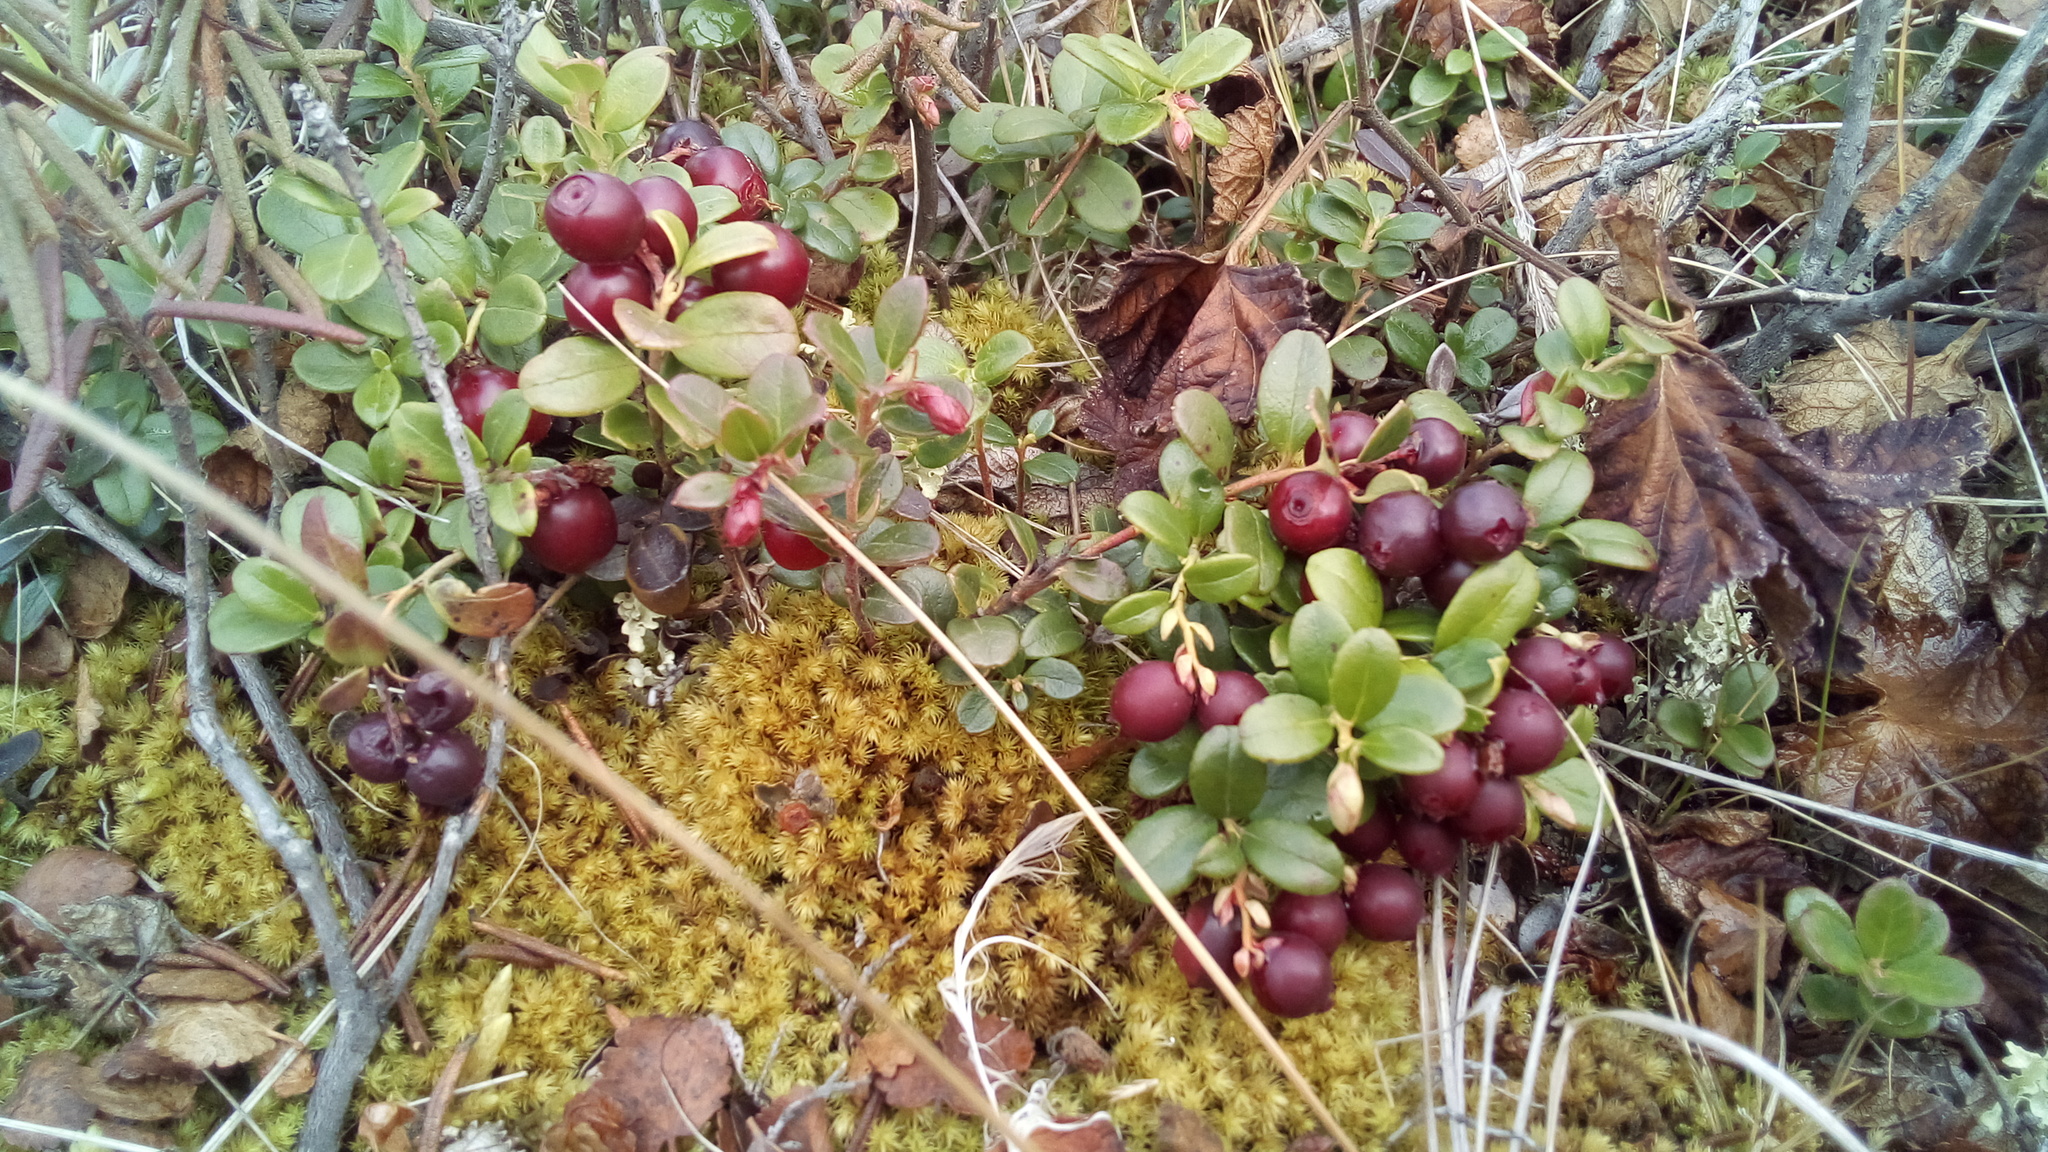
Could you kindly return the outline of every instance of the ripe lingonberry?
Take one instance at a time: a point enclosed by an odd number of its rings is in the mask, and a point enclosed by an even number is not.
[[[589,264],[612,264],[630,259],[641,245],[645,226],[645,209],[630,187],[618,177],[599,171],[584,171],[566,177],[551,190],[543,211],[545,226],[563,252],[571,258]]]
[[[1626,640],[1613,634],[1601,633],[1588,653],[1597,674],[1601,701],[1616,700],[1625,697],[1632,689],[1637,667],[1636,653]]]
[[[1407,870],[1390,865],[1369,864],[1358,868],[1356,885],[1349,896],[1348,909],[1350,924],[1367,939],[1386,942],[1412,940],[1427,911],[1427,902],[1421,886]]]
[[[1350,926],[1343,894],[1334,892],[1316,895],[1286,892],[1273,902],[1269,910],[1272,927],[1275,931],[1295,934],[1311,940],[1327,954],[1333,954],[1348,935]]]
[[[1370,816],[1361,821],[1351,832],[1334,835],[1334,840],[1343,851],[1355,859],[1365,863],[1375,862],[1393,842],[1395,819],[1390,805],[1382,801]]]
[[[429,670],[420,674],[405,690],[404,701],[408,714],[423,731],[434,733],[451,730],[470,715],[475,705],[474,697],[453,677],[439,670]]]
[[[1160,741],[1172,736],[1185,726],[1194,710],[1195,698],[1181,683],[1173,665],[1166,661],[1152,660],[1135,664],[1120,676],[1113,687],[1110,703],[1110,714],[1126,735],[1141,741]]]
[[[572,327],[595,336],[601,329],[623,337],[623,328],[615,317],[614,306],[620,300],[632,300],[644,306],[652,305],[652,282],[646,271],[637,265],[620,263],[599,265],[580,264],[570,270],[562,279],[564,313]]]
[[[1379,425],[1376,417],[1347,409],[1331,413],[1330,424],[1336,459],[1341,467],[1356,463]],[[1318,431],[1311,433],[1305,448],[1306,463],[1316,463],[1321,457],[1321,435]]]
[[[1210,914],[1210,901],[1206,898],[1192,902],[1184,912],[1184,917],[1211,956],[1226,973],[1233,971],[1233,958],[1241,940],[1240,921],[1234,905],[1225,919],[1217,919]],[[1172,952],[1175,962],[1190,987],[1214,990],[1215,985],[1184,942],[1175,934]]]
[[[1517,492],[1496,480],[1486,479],[1462,485],[1448,494],[1441,509],[1440,532],[1444,549],[1453,556],[1475,564],[1483,564],[1506,556],[1522,544],[1528,523],[1528,513]]]
[[[1465,436],[1452,424],[1439,418],[1430,417],[1415,421],[1401,448],[1412,454],[1412,462],[1408,467],[1433,488],[1448,483],[1462,471],[1466,463],[1467,442]]]
[[[1394,580],[1419,575],[1437,566],[1444,556],[1438,530],[1439,514],[1436,506],[1426,494],[1413,491],[1397,491],[1382,495],[1365,506],[1359,516],[1356,546],[1371,567],[1381,575]]]
[[[485,769],[482,753],[473,739],[464,732],[455,731],[430,735],[422,742],[405,776],[406,786],[421,803],[448,810],[463,808],[474,795],[483,778]]]
[[[1511,775],[1524,775],[1541,771],[1551,766],[1564,745],[1567,735],[1565,722],[1556,707],[1536,693],[1525,689],[1504,689],[1491,704],[1492,716],[1484,731],[1484,736],[1501,742],[1504,771]]]
[[[654,221],[653,212],[664,209],[674,214],[682,225],[687,240],[693,240],[697,232],[698,216],[694,200],[687,189],[668,176],[649,175],[633,183],[630,187],[643,206],[647,216],[644,233],[644,241],[649,251],[664,263],[673,264],[677,255],[666,232]]]
[[[757,220],[767,208],[768,186],[760,170],[746,154],[734,148],[714,144],[684,159],[682,166],[696,185],[716,185],[731,191],[739,200],[739,207],[728,219],[737,220]]]
[[[1196,715],[1197,724],[1205,731],[1210,728],[1237,724],[1247,708],[1267,696],[1267,689],[1252,674],[1235,670],[1217,672],[1215,691],[1200,702]]]
[[[483,435],[484,421],[488,412],[501,396],[518,389],[518,373],[484,362],[471,362],[458,369],[450,382],[451,398],[464,425],[479,436]],[[552,428],[552,417],[534,410],[530,416],[518,443],[530,445],[539,442]]]
[[[781,567],[794,571],[808,571],[822,566],[830,561],[831,555],[809,537],[793,529],[771,521],[764,521],[761,527],[762,540],[769,555]]]
[[[1405,815],[1396,820],[1395,844],[1410,867],[1424,874],[1438,876],[1448,874],[1455,865],[1459,846],[1459,837],[1438,822],[1416,815]]]
[[[1505,682],[1509,687],[1533,688],[1560,707],[1597,703],[1600,689],[1599,673],[1589,654],[1556,637],[1539,635],[1522,638],[1506,650],[1511,667]]]
[[[651,150],[652,156],[658,159],[667,158],[681,148],[691,153],[721,145],[721,139],[716,129],[702,120],[686,119],[679,120],[664,128],[655,137]]]
[[[749,291],[769,295],[789,307],[796,307],[802,300],[809,280],[810,260],[801,240],[778,225],[766,224],[777,245],[765,252],[736,258],[716,265],[712,270],[712,284],[715,292]]]
[[[1447,609],[1454,598],[1457,591],[1476,569],[1476,565],[1460,559],[1453,558],[1443,562],[1423,575],[1421,579],[1425,596],[1431,604],[1440,610]]]
[[[404,729],[395,737],[387,717],[379,713],[371,713],[364,716],[344,736],[344,748],[348,766],[357,776],[374,783],[392,783],[404,777],[406,752]]]
[[[563,574],[583,572],[604,558],[617,541],[617,521],[608,493],[594,485],[578,485],[541,502],[537,511],[535,531],[526,540],[526,553],[543,566]]]
[[[1524,832],[1527,821],[1527,809],[1522,788],[1513,778],[1497,778],[1484,783],[1464,812],[1451,821],[1452,828],[1471,843],[1483,846],[1500,842]]]
[[[1320,471],[1303,471],[1290,474],[1276,484],[1268,503],[1268,515],[1274,535],[1283,546],[1300,555],[1310,555],[1339,544],[1350,525],[1352,510],[1348,485],[1338,478]]]
[[[1250,984],[1258,1002],[1270,1012],[1285,1018],[1300,1018],[1325,1011],[1333,1004],[1334,980],[1328,954],[1311,939],[1290,933],[1275,932],[1260,942],[1265,963],[1252,969]]]
[[[1442,766],[1434,772],[1420,775],[1404,775],[1400,779],[1404,799],[1412,810],[1433,820],[1446,820],[1464,811],[1478,792],[1481,784],[1476,757],[1471,745],[1463,739],[1455,739],[1446,747]]]

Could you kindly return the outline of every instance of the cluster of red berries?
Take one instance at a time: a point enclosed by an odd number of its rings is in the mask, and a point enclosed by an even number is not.
[[[373,783],[402,782],[422,804],[452,811],[466,806],[483,780],[485,768],[481,751],[473,738],[455,728],[473,712],[474,698],[450,676],[438,671],[424,672],[407,685],[402,694],[403,715],[393,708],[360,716],[344,737],[346,760],[353,773]]]

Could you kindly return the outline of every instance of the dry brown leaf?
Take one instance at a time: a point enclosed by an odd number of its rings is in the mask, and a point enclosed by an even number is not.
[[[1785,931],[1783,923],[1777,917],[1723,890],[1718,884],[1710,882],[1700,889],[1701,912],[1697,922],[1697,938],[1706,965],[1730,993],[1746,994],[1754,988],[1759,951],[1758,936],[1760,929],[1764,938],[1761,954],[1765,965],[1765,980],[1775,978],[1779,970]]]
[[[1159,1152],[1226,1152],[1226,1146],[1222,1138],[1199,1112],[1170,1100],[1161,1103],[1156,1141]]]
[[[145,1123],[181,1118],[190,1113],[196,1102],[197,1084],[185,1079],[138,1078],[110,1075],[110,1071],[118,1071],[122,1063],[115,1051],[97,1058],[88,1071],[77,1077],[77,1088],[81,1096],[107,1116],[123,1120]]]
[[[267,1075],[279,1062],[289,1062],[271,1088],[273,1095],[282,1098],[296,1097],[310,1091],[314,1084],[317,1071],[312,1051],[299,1044],[280,1040],[270,1056],[264,1060],[256,1074],[260,1077]]]
[[[490,638],[511,635],[532,618],[537,608],[535,593],[530,585],[518,582],[504,582],[473,589],[459,579],[450,577],[435,581],[427,587],[427,597],[434,610],[451,629],[463,635]]]
[[[1834,347],[1793,363],[1770,389],[1774,413],[1787,431],[1796,434],[1824,427],[1851,433],[1865,433],[1901,417],[1939,415],[1953,407],[1966,405],[1985,414],[1988,447],[1994,450],[2010,439],[2016,427],[2003,396],[1987,391],[1965,367],[1965,358],[1987,322],[1973,326],[1940,353],[1915,358],[1902,326],[1882,320],[1837,338]],[[1911,367],[1912,412],[1907,412],[1908,363]]]
[[[1108,1070],[1113,1061],[1111,1055],[1087,1032],[1076,1026],[1069,1026],[1053,1034],[1046,1042],[1048,1055],[1082,1072],[1099,1073]]]
[[[153,972],[143,977],[137,989],[143,996],[218,1001],[243,1001],[253,999],[263,991],[256,983],[237,973],[221,969],[184,968]]]
[[[784,1112],[793,1106],[799,1109],[778,1136],[775,1147],[784,1150],[794,1148],[795,1152],[833,1152],[836,1146],[833,1138],[831,1112],[825,1100],[814,1095],[814,1086],[799,1085],[777,1097],[753,1119],[764,1135],[780,1122]]]
[[[1701,1025],[1728,1040],[1747,1046],[1754,1040],[1754,1012],[1726,988],[1703,963],[1696,963],[1690,976],[1696,1012]]]
[[[1909,257],[1916,262],[1930,260],[1952,246],[1963,232],[1983,195],[1983,186],[1958,172],[1945,181],[1885,250],[1888,254]],[[1879,170],[1855,203],[1867,226],[1873,226],[1899,204],[1903,189],[1909,189],[1931,170],[1935,158],[1907,144]],[[1899,172],[1902,162],[1906,181],[1901,185]]]
[[[33,1055],[22,1068],[14,1090],[0,1110],[13,1119],[74,1131],[82,1129],[95,1115],[96,1107],[80,1095],[78,1088],[85,1075],[77,1056],[69,1051],[51,1051]],[[45,1150],[63,1147],[66,1142],[58,1138],[9,1130],[5,1138],[8,1143],[27,1149]]]
[[[915,1109],[943,1102],[965,1114],[972,1110],[958,1100],[938,1072],[917,1057],[907,1044],[890,1032],[876,1032],[864,1038],[857,1051],[853,1072],[873,1071],[876,1085],[889,1105],[901,1109]],[[981,1016],[976,1018],[983,1067],[997,1084],[1029,1068],[1035,1056],[1035,1045],[1029,1035],[999,1016]],[[972,1080],[974,1073],[964,1036],[949,1015],[940,1040],[941,1051]]]
[[[358,1116],[357,1136],[371,1152],[412,1152],[413,1146],[407,1126],[414,1120],[417,1114],[409,1105],[397,1102],[379,1101],[366,1105]],[[553,1147],[544,1143],[543,1147]]]
[[[81,640],[98,639],[108,634],[122,618],[131,571],[126,563],[96,546],[86,546],[65,575],[65,586],[60,602],[62,616],[72,636]]]
[[[59,924],[62,908],[89,903],[101,897],[131,893],[137,883],[137,867],[125,857],[97,849],[73,846],[55,849],[31,866],[14,885],[12,895],[47,920]],[[9,912],[9,923],[17,937],[32,953],[58,949],[59,941],[35,928],[18,908]]]
[[[1089,1117],[1055,1117],[1051,1123],[1032,1130],[1026,1137],[1026,1143],[1031,1152],[1123,1152],[1125,1145],[1113,1121],[1107,1114],[1098,1113]]]
[[[1525,114],[1511,109],[1501,109],[1495,113],[1499,120],[1499,133],[1495,132],[1494,118],[1485,111],[1474,113],[1458,130],[1454,139],[1453,150],[1461,166],[1468,172],[1474,171],[1501,155],[1503,137],[1510,152],[1526,147],[1538,140],[1538,134]]]
[[[599,1062],[594,1084],[573,1099],[543,1147],[567,1149],[602,1148],[612,1152],[657,1152],[680,1140],[687,1147],[728,1096],[733,1072],[730,1050],[718,1025],[702,1017],[639,1016],[621,1026]]]
[[[1462,8],[1462,0],[1400,0],[1393,14],[1402,23],[1413,21],[1411,38],[1419,38],[1429,44],[1436,58],[1441,59],[1454,48],[1471,48],[1472,35],[1486,32],[1487,24],[1475,16],[1468,19]],[[1474,0],[1475,6],[1501,27],[1518,29],[1527,35],[1529,48],[1539,55],[1548,55],[1553,29],[1547,20],[1544,6],[1536,0]]]
[[[1996,276],[1997,300],[2003,307],[2031,311],[2048,311],[2048,208],[2030,204],[2019,207],[2008,220],[2005,230],[2004,256]]]
[[[106,1053],[96,1067],[103,1077],[114,1081],[180,1080],[196,1084],[203,1080],[203,1074],[190,1064],[153,1051],[138,1036]]]
[[[1665,53],[1656,40],[1638,35],[1627,35],[1618,40],[1599,57],[1614,92],[1623,92],[1632,88],[1660,64]]]
[[[1769,840],[1771,819],[1764,813],[1717,810],[1678,817],[1655,833],[1660,841],[1649,846],[1653,885],[1661,902],[1689,921],[1702,913],[1701,891],[1710,884],[1732,891],[1753,892],[1759,878],[1767,884],[1768,900],[1778,900],[1795,888],[1810,882],[1810,876],[1796,858]]]
[[[1745,182],[1757,190],[1751,206],[1774,222],[1781,222],[1812,213],[1817,207],[1827,180],[1833,145],[1832,136],[1808,131],[1784,132],[1778,147],[1766,161],[1747,175]]]
[[[1221,119],[1228,133],[1227,143],[1210,159],[1206,175],[1215,194],[1209,219],[1216,224],[1236,223],[1263,187],[1279,137],[1278,105],[1259,76],[1245,69],[1213,84],[1206,101]],[[1220,103],[1235,103],[1229,111],[1217,111]],[[1218,90],[1224,91],[1220,102]]]
[[[143,1036],[146,1044],[155,1051],[201,1068],[229,1068],[270,1053],[277,1039],[273,1030],[282,1018],[278,1011],[264,1002],[229,1003],[214,1001],[186,1001],[164,1004]]]
[[[206,459],[202,466],[208,484],[251,510],[268,509],[272,477],[270,466],[248,449],[234,444],[223,446]]]
[[[1657,36],[1668,42],[1676,41],[1682,29],[1696,29],[1703,25],[1726,0],[1641,0],[1637,7]]]

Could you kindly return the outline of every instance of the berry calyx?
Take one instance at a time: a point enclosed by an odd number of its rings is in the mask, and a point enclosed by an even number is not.
[[[1415,421],[1399,452],[1408,455],[1412,462],[1408,467],[1433,488],[1447,484],[1464,470],[1468,445],[1465,436],[1452,424],[1439,418],[1430,417]]]
[[[1357,882],[1349,896],[1348,913],[1350,925],[1369,940],[1388,942],[1411,940],[1427,913],[1427,901],[1421,886],[1408,871],[1391,865],[1369,864],[1358,868]]]
[[[1503,769],[1508,775],[1518,776],[1538,772],[1550,767],[1563,747],[1567,735],[1565,723],[1557,707],[1532,690],[1504,689],[1491,704],[1492,716],[1483,732],[1485,736],[1501,743]]]
[[[683,156],[721,145],[721,139],[716,129],[704,121],[686,118],[677,121],[664,128],[656,135],[651,148],[652,156],[658,159],[669,158],[680,149]]]
[[[1194,711],[1195,697],[1181,683],[1173,665],[1166,661],[1154,660],[1136,663],[1118,678],[1111,692],[1110,714],[1124,733],[1134,739],[1147,742],[1164,740],[1178,732],[1186,725]]]
[[[1195,717],[1199,727],[1205,731],[1212,727],[1235,725],[1250,706],[1268,695],[1267,689],[1252,674],[1236,670],[1227,670],[1216,673],[1216,690],[1200,702]]]
[[[450,381],[450,392],[458,414],[467,428],[482,437],[486,414],[500,397],[518,389],[518,373],[492,364],[473,361],[458,369]],[[531,445],[542,439],[552,429],[552,417],[534,410],[520,438],[519,444]]]
[[[933,384],[919,384],[909,389],[904,396],[906,405],[928,417],[938,435],[955,436],[966,429],[969,418],[965,406],[945,389]]]
[[[694,240],[698,226],[698,215],[694,200],[687,189],[669,176],[649,175],[629,185],[645,211],[644,243],[650,252],[666,264],[673,264],[677,255],[667,233],[654,220],[653,213],[658,210],[667,210],[677,217],[683,228],[687,240]]]
[[[1482,783],[1472,745],[1462,739],[1454,739],[1445,749],[1444,761],[1440,769],[1427,774],[1401,776],[1400,782],[1404,798],[1410,809],[1433,820],[1446,820],[1463,812],[1477,794]]]
[[[1456,835],[1440,823],[1417,815],[1406,815],[1396,821],[1394,843],[1410,867],[1423,874],[1437,876],[1447,875],[1455,867],[1460,842]]]
[[[761,535],[766,550],[777,565],[793,571],[808,571],[821,567],[831,560],[831,555],[809,537],[793,529],[771,521],[764,521],[761,526]]]
[[[1343,895],[1335,892],[1316,895],[1287,892],[1274,901],[1269,910],[1272,926],[1275,931],[1293,934],[1311,940],[1327,954],[1333,954],[1349,934],[1350,924]]]
[[[1202,899],[1190,904],[1183,915],[1210,955],[1225,972],[1233,971],[1233,958],[1240,942],[1240,925],[1236,908],[1232,906],[1226,919],[1217,919],[1210,914],[1210,900]],[[1184,942],[1175,934],[1172,952],[1174,961],[1191,988],[1215,990],[1215,985]]]
[[[1427,495],[1413,491],[1398,491],[1384,494],[1366,505],[1359,516],[1356,546],[1365,557],[1368,565],[1381,575],[1395,580],[1420,575],[1437,566],[1444,556],[1439,536],[1439,511]]]
[[[1498,778],[1484,782],[1464,812],[1451,822],[1453,829],[1471,843],[1483,846],[1498,843],[1523,833],[1527,823],[1527,806],[1521,786],[1511,778]]]
[[[468,734],[457,731],[431,735],[423,741],[405,775],[406,786],[422,804],[453,811],[466,806],[483,780],[484,764],[481,750]]]
[[[405,708],[415,724],[425,732],[434,733],[447,731],[458,725],[472,713],[475,703],[473,696],[453,677],[439,670],[430,670],[420,674],[404,691]]]
[[[1462,485],[1446,496],[1441,512],[1440,532],[1444,549],[1454,557],[1476,564],[1484,564],[1506,556],[1522,545],[1528,524],[1528,513],[1517,492],[1496,480],[1486,479]]]
[[[623,328],[615,317],[614,306],[619,300],[632,300],[644,306],[652,305],[652,281],[644,269],[636,265],[621,264],[580,264],[570,270],[562,279],[564,313],[572,327],[593,335],[602,330],[623,337]]]
[[[590,264],[613,264],[630,259],[641,245],[645,224],[645,209],[630,187],[618,177],[599,171],[584,171],[566,177],[551,190],[543,210],[544,225],[563,252],[578,261]]]
[[[403,728],[396,737],[386,716],[378,713],[365,714],[344,736],[344,749],[348,766],[358,776],[373,783],[393,783],[403,778],[406,770]]]
[[[1268,503],[1268,515],[1274,535],[1283,546],[1300,555],[1310,555],[1339,544],[1350,525],[1352,510],[1348,485],[1338,478],[1320,471],[1303,471],[1290,474],[1276,484]]]
[[[1252,970],[1249,981],[1256,999],[1268,1011],[1285,1018],[1300,1018],[1324,1012],[1333,1005],[1334,981],[1328,954],[1312,940],[1296,934],[1277,932],[1266,937],[1259,946],[1265,962]]]
[[[722,145],[712,145],[692,154],[683,161],[682,166],[696,185],[715,185],[731,191],[739,200],[739,206],[729,219],[736,220],[756,220],[765,212],[768,201],[768,186],[762,173],[750,158],[737,149]]]
[[[566,574],[583,572],[603,559],[617,541],[617,520],[607,492],[595,486],[578,484],[541,503],[536,514],[536,528],[526,541],[526,551],[537,563],[556,572]]]
[[[1554,636],[1530,636],[1518,641],[1507,650],[1510,667],[1505,683],[1510,687],[1536,690],[1560,707],[1597,703],[1600,692],[1599,674],[1589,654]]]
[[[796,307],[802,300],[809,280],[810,260],[802,242],[791,233],[777,225],[766,223],[777,245],[764,252],[725,261],[712,268],[712,285],[715,292],[748,291],[769,295],[789,307]]]
[[[1330,425],[1336,460],[1341,468],[1357,462],[1378,426],[1378,419],[1365,413],[1348,410],[1340,410],[1330,414]],[[1311,432],[1305,448],[1306,463],[1316,463],[1321,457],[1322,444],[1320,431]]]

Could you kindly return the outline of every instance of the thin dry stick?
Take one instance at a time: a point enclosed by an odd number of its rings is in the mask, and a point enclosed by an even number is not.
[[[469,1054],[475,1042],[475,1036],[464,1038],[456,1047],[437,1080],[420,1121],[420,1131],[417,1146],[419,1152],[439,1152],[442,1139],[442,1129]]]
[[[813,523],[843,554],[851,557],[923,627],[943,650],[957,662],[1005,721],[1029,747],[1165,919],[1311,1109],[1328,1134],[1347,1152],[1357,1152],[1357,1146],[1239,991],[1231,975],[1222,968],[1132,852],[1046,746],[943,629],[930,619],[916,599],[907,594],[833,523],[779,477],[771,476],[769,481],[784,498],[803,510]]]
[[[479,931],[538,956],[543,957],[586,971],[602,979],[629,984],[631,975],[567,949],[515,929],[495,924],[480,917],[471,916],[471,926]]]

